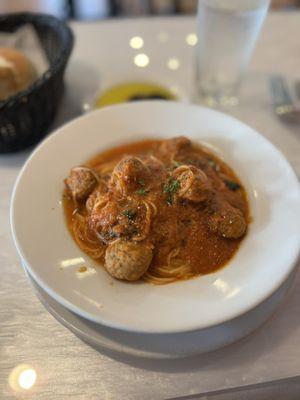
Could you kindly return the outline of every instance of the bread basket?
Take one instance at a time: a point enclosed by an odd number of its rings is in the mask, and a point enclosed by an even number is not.
[[[21,13],[16,13],[12,14],[4,14],[0,15],[0,31],[5,32],[12,32],[25,24],[31,24],[35,30],[38,36],[49,62],[49,69],[42,75],[29,87],[4,101],[0,101],[0,153],[5,153],[14,152],[23,149],[36,143],[47,133],[55,115],[61,99],[63,91],[63,77],[65,69],[73,47],[74,38],[71,30],[64,22],[52,16],[43,14]]]

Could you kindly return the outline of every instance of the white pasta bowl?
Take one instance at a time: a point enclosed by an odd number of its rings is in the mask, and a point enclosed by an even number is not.
[[[35,150],[22,169],[14,188],[11,205],[11,225],[16,248],[27,269],[41,288],[62,305],[81,316],[95,322],[115,328],[137,332],[160,333],[182,332],[207,328],[226,322],[247,312],[271,296],[287,279],[291,274],[298,256],[300,244],[300,193],[299,184],[293,170],[279,151],[263,137],[245,124],[218,112],[196,106],[172,102],[157,101],[126,104],[105,108],[86,115],[69,123],[50,136]],[[61,200],[64,186],[63,182],[71,167],[82,164],[98,152],[121,144],[146,138],[165,138],[184,135],[209,147],[235,170],[247,190],[252,219],[249,230],[238,251],[225,267],[211,274],[162,286],[156,286],[144,282],[128,283],[114,280],[98,265],[78,248],[67,229]],[[78,268],[83,265],[88,267],[88,272],[79,275]]]

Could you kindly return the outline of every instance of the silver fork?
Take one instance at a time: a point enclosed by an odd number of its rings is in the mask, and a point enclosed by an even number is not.
[[[289,90],[288,85],[285,79],[279,75],[275,75],[270,77],[270,86],[272,97],[274,109],[276,114],[282,121],[290,123],[300,123],[300,107],[295,106],[294,102]]]

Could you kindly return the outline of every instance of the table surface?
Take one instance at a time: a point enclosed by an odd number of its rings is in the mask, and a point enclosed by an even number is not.
[[[11,239],[9,223],[9,202],[14,182],[30,151],[0,156],[0,262],[2,272],[0,283],[0,398],[53,399],[164,399],[191,395],[291,377],[300,376],[300,326],[299,315],[300,293],[294,287],[300,283],[299,273],[292,290],[276,314],[259,330],[238,343],[213,353],[185,360],[169,361],[150,361],[106,356],[89,347],[57,322],[43,307],[33,292],[23,272]],[[192,96],[194,77],[194,47],[187,45],[185,39],[187,34],[194,32],[196,21],[192,18],[158,18],[90,23],[76,23],[72,25],[76,38],[76,45],[66,75],[66,91],[63,102],[55,122],[55,127],[80,114],[84,103],[93,96],[97,87],[102,88],[118,81],[135,78],[155,80],[176,88],[185,100]],[[280,73],[292,78],[300,78],[300,13],[270,13],[267,19],[244,84],[240,106],[227,111],[257,129],[281,150],[300,176],[300,127],[284,125],[274,117],[266,81],[270,73]],[[9,377],[14,367],[26,363],[37,372],[36,384],[26,392],[16,392],[9,384]],[[134,66],[133,57],[141,51],[149,56],[150,62],[146,69]],[[135,51],[129,47],[129,39],[136,34],[144,38],[144,49]],[[180,61],[178,70],[167,70],[168,58],[176,58]]]

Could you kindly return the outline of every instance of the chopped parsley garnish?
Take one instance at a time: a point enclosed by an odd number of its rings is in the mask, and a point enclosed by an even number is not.
[[[180,186],[180,185],[179,181],[171,177],[170,179],[169,177],[168,183],[164,185],[163,189],[163,193],[165,193],[168,195],[167,198],[167,203],[170,205],[174,204],[173,203],[173,197],[175,193],[179,190]]]
[[[145,196],[149,191],[144,188],[140,188],[142,189],[137,190],[137,192],[136,192],[138,195]]]
[[[128,209],[123,211],[123,215],[127,217],[129,219],[127,220],[132,220],[134,219],[136,215],[136,211],[134,210]]]
[[[220,170],[220,167],[215,160],[211,159],[208,159],[208,164],[217,172],[221,171]]]
[[[215,161],[213,159],[209,159],[208,162],[208,163],[212,168],[216,168],[216,164],[217,165]]]
[[[110,239],[111,239],[115,238],[119,236],[117,233],[112,230],[110,230],[107,234],[106,236]]]
[[[139,179],[138,182],[141,186],[145,186],[145,180],[143,179]]]
[[[226,180],[224,181],[226,185],[230,190],[235,191],[241,188],[240,184],[237,183],[233,181],[229,180]]]
[[[163,192],[166,193],[176,193],[180,187],[180,185],[179,181],[173,178],[169,178],[168,183],[164,185]]]
[[[175,168],[176,168],[182,165],[183,164],[175,160],[173,160],[173,164]]]

